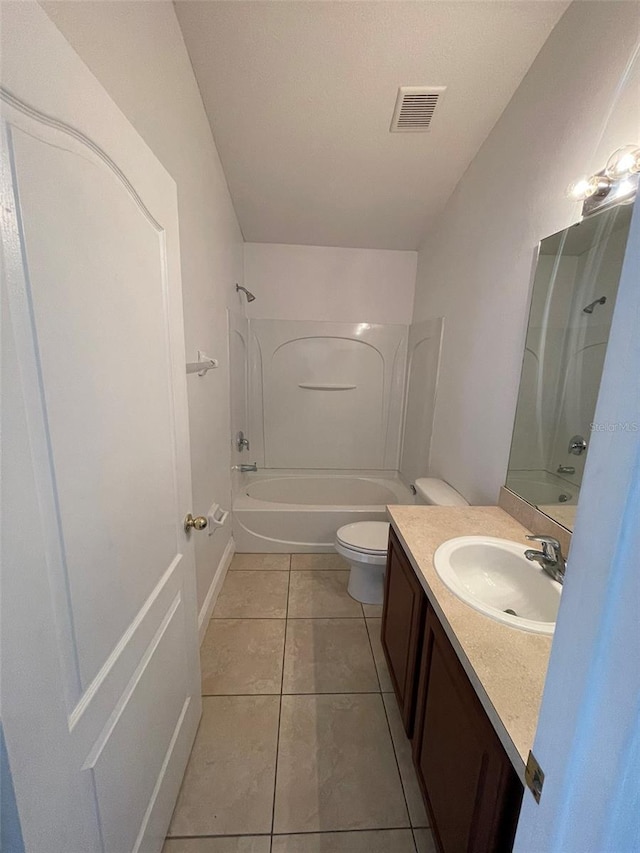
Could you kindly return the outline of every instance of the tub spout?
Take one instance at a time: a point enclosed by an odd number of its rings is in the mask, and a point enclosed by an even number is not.
[[[256,462],[249,464],[242,464],[233,466],[233,470],[237,470],[243,473],[250,472],[257,472],[258,468]]]

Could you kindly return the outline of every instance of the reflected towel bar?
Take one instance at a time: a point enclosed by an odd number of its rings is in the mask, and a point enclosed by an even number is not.
[[[191,374],[196,373],[200,376],[206,375],[207,371],[218,367],[219,363],[217,359],[212,358],[208,356],[202,351],[198,351],[198,361],[189,363],[186,364],[186,373]]]

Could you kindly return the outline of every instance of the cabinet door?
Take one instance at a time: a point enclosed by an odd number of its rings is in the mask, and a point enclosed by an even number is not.
[[[382,624],[382,642],[407,736],[412,737],[416,701],[418,668],[426,608],[426,596],[393,530],[391,530],[385,581],[385,591]]]
[[[442,853],[485,853],[511,850],[523,788],[470,682],[434,612],[430,609],[427,616],[421,665],[416,726],[413,747],[416,770],[428,806],[437,843]]]

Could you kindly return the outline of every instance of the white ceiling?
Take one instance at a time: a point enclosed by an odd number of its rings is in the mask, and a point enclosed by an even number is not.
[[[435,0],[384,2],[302,2],[265,0],[229,2],[178,0],[176,9],[246,241],[415,250],[495,123],[568,3],[533,0],[450,2]],[[389,133],[389,127],[399,85],[446,85],[448,89],[438,105],[430,133]]]

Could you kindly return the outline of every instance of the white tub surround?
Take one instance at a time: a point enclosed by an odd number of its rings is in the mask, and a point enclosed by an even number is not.
[[[230,374],[230,411],[231,433],[232,438],[231,449],[232,466],[249,461],[251,446],[247,454],[245,446],[240,451],[236,439],[239,430],[247,434],[249,427],[248,404],[249,322],[246,317],[241,315],[234,311],[228,311],[228,339]],[[234,475],[235,469],[232,468],[232,493],[236,495],[238,483]]]
[[[250,451],[240,453],[233,443],[234,466],[256,462],[259,471],[252,475],[234,471],[233,532],[238,552],[333,552],[337,529],[358,521],[385,521],[387,504],[413,504],[413,497],[405,483],[428,472],[429,440],[435,400],[442,322],[438,319],[410,327],[405,325],[309,321],[249,320],[242,319],[230,317],[233,436],[241,428],[250,441]],[[410,427],[403,452],[406,470],[404,476],[398,473],[404,406]],[[409,378],[406,374],[408,339],[412,351]]]
[[[251,460],[266,468],[398,470],[408,326],[404,325],[302,321],[250,320],[250,418]]]
[[[386,521],[386,505],[391,503],[400,504],[412,504],[414,499],[395,471],[284,470],[263,471],[245,475],[234,503],[233,531],[237,552],[277,553],[302,552],[334,552],[336,532],[340,527],[358,521]]]
[[[412,484],[417,478],[425,476],[430,470],[430,454],[439,366],[444,324],[444,318],[435,318],[416,323],[409,327],[407,361],[404,402],[404,420],[399,469],[403,478]]]

